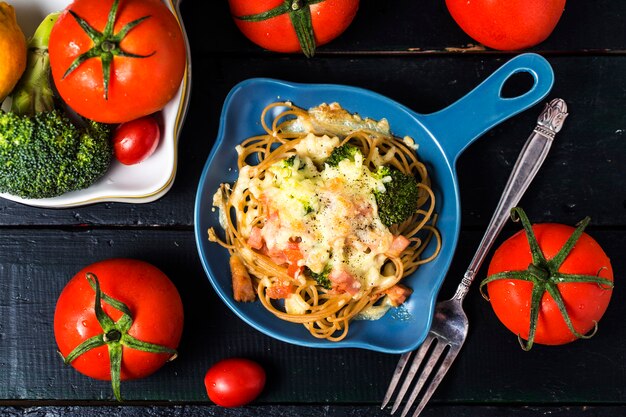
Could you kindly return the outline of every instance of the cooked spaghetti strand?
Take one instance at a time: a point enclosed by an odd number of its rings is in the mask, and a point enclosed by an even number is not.
[[[441,249],[441,237],[436,227],[435,199],[427,168],[418,158],[410,142],[394,137],[384,129],[386,125],[349,114],[336,105],[321,105],[314,114],[286,102],[277,102],[266,106],[261,115],[261,125],[266,134],[248,138],[237,146],[239,177],[234,185],[222,184],[214,197],[214,204],[220,209],[220,222],[225,230],[221,238],[214,229],[209,229],[209,239],[219,243],[232,254],[240,257],[253,280],[259,300],[266,309],[280,319],[301,324],[315,337],[335,341],[342,340],[348,334],[349,322],[371,310],[384,311],[385,300],[391,297],[389,291],[421,265],[434,259]],[[414,214],[401,223],[389,227],[381,226],[373,199],[358,194],[358,187],[381,187],[371,173],[384,164],[416,178],[419,191]],[[324,162],[332,150],[345,144],[356,147],[362,157],[342,172],[333,174]],[[330,221],[330,227],[311,222],[317,217],[332,217],[347,209],[349,219]],[[426,255],[425,250],[434,239],[434,249]],[[324,190],[314,188],[316,181],[324,184]],[[323,270],[332,264],[332,271],[324,275]],[[328,238],[327,228],[337,235]],[[402,251],[397,250],[396,243],[403,244]],[[319,109],[327,111],[319,117]]]

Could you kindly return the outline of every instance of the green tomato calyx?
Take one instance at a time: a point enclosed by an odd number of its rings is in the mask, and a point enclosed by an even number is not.
[[[270,10],[257,14],[240,16],[236,16],[237,19],[250,22],[259,22],[273,18],[284,14],[288,14],[297,36],[301,49],[305,56],[310,58],[314,55],[316,47],[315,35],[312,24],[312,17],[310,7],[312,5],[326,0],[284,0],[282,4]]]
[[[102,65],[103,76],[104,96],[105,100],[108,100],[109,90],[113,61],[115,56],[133,58],[147,58],[155,54],[156,51],[146,55],[136,54],[124,51],[120,45],[131,30],[151,16],[144,16],[128,23],[120,29],[118,33],[114,33],[114,28],[117,16],[117,12],[119,4],[119,0],[115,0],[108,14],[106,26],[102,32],[98,31],[71,9],[67,10],[93,42],[92,48],[77,57],[66,71],[62,78],[64,79],[86,61],[93,58],[99,58]]]
[[[582,220],[557,254],[552,259],[547,260],[540,247],[529,220],[524,211],[518,207],[511,209],[511,217],[514,222],[521,221],[529,244],[532,257],[532,261],[527,270],[515,271],[505,271],[490,275],[480,283],[480,293],[488,302],[489,299],[484,287],[491,282],[504,279],[509,280],[521,280],[531,282],[533,286],[531,294],[530,313],[530,326],[528,339],[525,343],[519,334],[518,337],[519,342],[523,350],[527,351],[531,349],[533,345],[542,299],[546,292],[553,298],[569,330],[578,338],[586,339],[591,337],[597,332],[598,324],[594,321],[594,327],[588,335],[580,334],[574,327],[557,284],[566,283],[595,283],[604,289],[612,289],[614,285],[613,281],[596,275],[566,274],[558,271],[574,247],[590,221],[589,216]]]
[[[175,349],[139,340],[128,333],[133,323],[133,318],[130,310],[127,305],[120,301],[110,297],[101,291],[100,285],[96,275],[89,272],[85,276],[95,293],[95,303],[94,308],[96,317],[104,332],[94,336],[84,341],[71,351],[64,359],[65,364],[69,364],[74,360],[91,349],[106,345],[109,353],[111,381],[114,395],[118,401],[122,401],[120,385],[121,385],[121,367],[124,348],[129,348],[157,354],[168,354],[170,361],[177,357],[177,353]],[[102,306],[102,301],[124,314],[116,322],[105,312]]]

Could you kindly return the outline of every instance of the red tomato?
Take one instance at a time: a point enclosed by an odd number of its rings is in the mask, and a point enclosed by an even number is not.
[[[258,45],[272,51],[288,53],[302,51],[308,56],[313,56],[316,47],[328,43],[345,31],[355,17],[359,4],[359,0],[324,0],[316,2],[309,0],[291,0],[287,2],[280,0],[229,0],[230,9],[236,24],[245,36]],[[275,16],[269,18],[258,15],[272,10]],[[301,37],[299,41],[298,33]]]
[[[160,140],[160,128],[158,123],[152,116],[147,116],[118,125],[114,133],[112,141],[115,155],[118,161],[126,165],[131,165],[136,164],[144,160],[154,153]]]
[[[238,407],[246,404],[252,401],[260,394],[264,387],[266,379],[265,370],[258,364],[248,359],[236,358],[232,358],[218,361],[207,371],[204,381],[208,396],[215,404],[225,407]]]
[[[557,267],[554,263],[549,267],[539,265],[535,268],[529,242],[524,231],[520,231],[504,242],[496,251],[489,265],[487,281],[493,274],[503,273],[504,278],[491,281],[487,285],[490,302],[499,320],[510,330],[523,339],[529,340],[531,325],[531,316],[533,308],[532,297],[533,286],[544,284],[554,285],[560,295],[572,325],[578,335],[569,328],[554,298],[546,291],[541,293],[541,298],[537,300],[537,320],[535,328],[534,342],[542,344],[553,345],[568,343],[593,330],[607,308],[612,294],[613,271],[609,259],[598,243],[584,231],[557,270],[566,281],[573,274],[609,280],[604,283],[590,282],[565,282],[556,274],[548,270]],[[548,263],[557,261],[555,257],[576,229],[567,225],[547,223],[533,225],[532,229],[544,258]],[[515,273],[531,278],[531,281],[513,278]],[[532,276],[528,277],[528,272],[532,272]]]
[[[289,241],[287,248],[283,251],[288,261],[288,268],[287,272],[290,276],[294,277],[303,271],[304,267],[299,265],[298,266],[298,262],[303,259],[303,255],[299,247],[298,243]]]
[[[546,39],[550,35],[557,24],[564,10],[566,0],[446,0],[446,4],[450,13],[456,22],[469,36],[488,47],[500,50],[517,50],[527,48],[538,44]]]
[[[52,74],[58,93],[70,107],[84,117],[104,123],[119,123],[135,119],[159,111],[174,96],[180,85],[186,66],[186,52],[182,31],[175,17],[161,0],[74,0],[59,17],[50,34],[49,49]],[[78,23],[79,19],[103,35],[93,40]],[[113,7],[118,7],[114,19],[113,34],[105,30],[109,13]],[[78,57],[92,50],[96,56],[83,60]],[[124,36],[118,36],[124,28],[131,28]],[[133,22],[138,23],[133,27],[128,26]]]
[[[55,338],[60,352],[65,359],[78,346],[90,338],[108,335],[107,342],[101,346],[90,349],[75,358],[71,363],[74,368],[83,374],[96,379],[115,381],[115,372],[109,358],[110,351],[121,346],[121,366],[117,370],[120,380],[141,378],[152,374],[171,358],[181,338],[183,325],[183,307],[178,291],[166,275],[153,265],[142,261],[131,259],[111,259],[92,264],[78,272],[67,284],[61,293],[57,302],[54,318],[54,328]],[[95,305],[96,293],[87,278],[88,273],[94,274],[98,280],[102,293],[126,305],[132,319],[132,325],[128,330],[115,328],[106,330],[96,315]],[[153,353],[135,348],[127,347],[124,342],[126,338],[160,347],[167,353]],[[119,325],[118,321],[123,315],[122,311],[104,299],[101,303],[103,312]]]

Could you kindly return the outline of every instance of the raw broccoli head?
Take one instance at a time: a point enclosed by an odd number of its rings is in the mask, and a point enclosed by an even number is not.
[[[74,123],[60,111],[53,111],[38,113],[34,116],[20,116],[13,113],[0,112],[0,191],[24,198],[48,198],[88,187],[101,177],[108,169],[112,155],[109,126],[87,120],[84,127]]]
[[[380,166],[375,175],[383,179],[385,188],[384,192],[375,191],[374,194],[378,208],[378,213],[382,223],[389,227],[394,224],[399,224],[415,213],[419,196],[419,189],[417,181],[414,176],[405,174],[396,168],[389,166]]]
[[[11,112],[0,111],[0,191],[24,198],[48,198],[88,187],[101,177],[108,169],[112,156],[112,148],[110,142],[110,126],[86,120],[81,124],[75,123],[61,110],[56,110],[50,78],[50,66],[47,48],[50,32],[60,13],[53,13],[44,19],[29,42],[29,53],[27,67],[12,95],[13,102]]]
[[[348,159],[354,161],[356,154],[360,154],[361,152],[358,147],[348,144],[344,144],[334,149],[329,156],[325,161],[326,164],[333,167],[338,165],[341,160]]]

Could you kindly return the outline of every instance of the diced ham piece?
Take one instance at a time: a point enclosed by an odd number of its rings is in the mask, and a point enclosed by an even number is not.
[[[251,302],[255,300],[255,289],[254,291],[252,280],[241,258],[237,255],[233,254],[230,259],[230,264],[234,299],[239,302]]]
[[[413,290],[401,284],[397,284],[384,291],[387,295],[392,306],[396,307],[404,303],[408,297],[408,296],[412,294]]]
[[[280,228],[280,220],[278,212],[272,211],[269,215],[261,231],[262,236],[265,242],[269,248],[274,248],[277,244],[276,239],[279,234]]]
[[[289,283],[282,285],[276,284],[270,287],[266,290],[268,296],[273,299],[283,299],[294,293],[295,287]]]
[[[259,250],[263,247],[264,242],[262,234],[262,229],[258,227],[253,227],[251,230],[250,235],[247,242],[250,247],[254,249]]]
[[[267,255],[271,258],[274,263],[278,265],[282,265],[287,264],[288,260],[287,256],[283,250],[276,248],[272,248],[274,249],[267,249]]]
[[[342,293],[348,293],[351,295],[357,294],[361,286],[361,284],[355,276],[344,270],[340,269],[334,269],[329,275],[329,279],[332,283],[332,288],[336,291]]]
[[[262,229],[259,229],[262,242],[264,242],[259,249],[261,252],[269,256],[275,264],[280,265],[286,264],[289,261],[283,249],[279,248],[276,239],[279,234],[280,228],[280,220],[277,212],[273,210],[270,214]],[[252,233],[258,233],[252,229],[250,239],[252,239]]]
[[[356,206],[356,212],[361,216],[370,218],[373,209],[372,205],[366,202],[362,202],[357,205]]]
[[[394,238],[387,253],[387,255],[391,256],[396,257],[400,256],[403,251],[407,248],[410,243],[409,239],[402,235],[398,235],[393,237]]]

